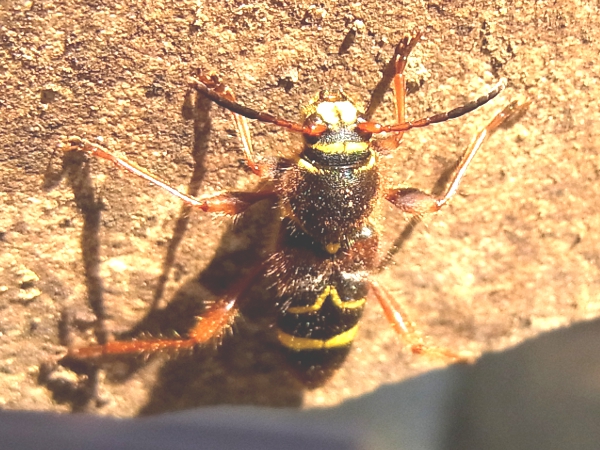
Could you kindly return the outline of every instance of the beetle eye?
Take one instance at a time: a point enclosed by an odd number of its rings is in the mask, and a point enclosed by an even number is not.
[[[303,132],[306,138],[312,137],[313,138],[317,138],[321,135],[327,130],[327,126],[324,122],[322,118],[317,114],[312,114],[304,120],[303,128]]]
[[[370,139],[373,133],[370,131],[363,129],[364,125],[360,126],[368,122],[363,116],[358,116],[356,122],[356,130],[358,134],[366,139]]]

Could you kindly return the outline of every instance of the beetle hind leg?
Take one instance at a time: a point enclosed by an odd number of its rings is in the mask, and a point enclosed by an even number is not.
[[[389,323],[408,346],[413,354],[421,354],[437,360],[441,360],[448,363],[471,363],[475,361],[477,355],[467,352],[459,352],[452,349],[441,347],[428,345],[423,337],[408,318],[403,308],[398,301],[378,283],[374,281],[370,281],[370,287],[372,292],[379,302]]]
[[[67,354],[67,358],[81,359],[96,358],[109,355],[140,354],[148,355],[159,352],[177,351],[190,349],[222,336],[224,332],[233,322],[237,313],[234,299],[227,301],[220,301],[211,306],[207,312],[197,318],[196,324],[188,333],[187,337],[182,339],[172,338],[160,338],[125,341],[115,341],[107,343],[72,349]]]
[[[70,349],[64,358],[79,360],[96,358],[113,355],[122,355],[133,354],[148,355],[160,352],[177,352],[182,350],[191,349],[222,337],[233,323],[238,315],[238,309],[240,300],[257,276],[263,272],[265,264],[263,263],[256,266],[225,295],[210,306],[205,313],[196,318],[196,323],[188,332],[186,338],[165,338],[161,337],[126,341],[114,341],[106,343]]]

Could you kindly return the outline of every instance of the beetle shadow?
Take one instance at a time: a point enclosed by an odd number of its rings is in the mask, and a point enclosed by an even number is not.
[[[141,409],[140,414],[152,414],[204,405],[225,404],[247,404],[277,406],[299,406],[302,400],[302,386],[292,378],[282,363],[279,347],[270,332],[274,319],[275,309],[264,283],[257,283],[246,291],[240,301],[248,307],[241,307],[242,317],[238,317],[231,333],[218,342],[198,347],[193,350],[169,359],[161,368],[146,405]],[[141,332],[160,333],[169,328],[183,335],[193,327],[205,306],[226,293],[245,272],[261,262],[279,219],[271,201],[265,201],[255,205],[233,222],[222,236],[214,257],[210,263],[202,272],[182,286],[163,310],[156,310],[175,259],[175,254],[188,226],[190,207],[183,205],[163,262],[163,271],[157,282],[151,312],[125,339]],[[213,103],[198,93],[194,102],[186,102],[182,110],[184,118],[194,120],[194,141],[192,154],[195,165],[188,192],[193,196],[197,195],[206,172],[204,161],[208,146],[211,129],[211,108]],[[241,235],[251,244],[246,248],[231,250],[229,243]]]
[[[88,296],[88,303],[97,320],[94,329],[96,340],[100,343],[106,342],[108,336],[105,326],[104,286],[100,274],[100,236],[101,212],[104,208],[103,202],[95,193],[87,155],[77,152],[67,152],[63,154],[60,170],[56,170],[52,165],[56,151],[51,156],[44,175],[42,190],[50,191],[66,178],[74,195],[74,201],[82,215],[83,222],[80,239],[84,279]],[[74,385],[52,377],[51,374],[56,367],[55,362],[48,361],[41,363],[37,382],[46,386],[52,393],[53,398],[60,403],[69,403],[74,412],[87,411],[90,399],[97,396],[97,381],[99,377],[98,369],[91,366],[85,367],[85,382]],[[66,347],[71,346],[70,311],[63,310],[59,324],[58,336],[60,343]],[[63,225],[70,226],[70,222]]]
[[[280,347],[271,330],[276,311],[266,282],[257,281],[241,297],[241,315],[236,320],[231,331],[219,341],[175,353],[151,355],[147,358],[131,355],[106,358],[102,363],[110,383],[123,384],[148,364],[148,360],[162,359],[158,374],[147,382],[153,385],[147,395],[148,401],[139,412],[142,416],[208,405],[227,404],[243,404],[296,407],[301,405],[304,386],[294,379],[285,366]],[[117,340],[130,340],[149,335],[171,337],[175,335],[186,336],[207,307],[233,287],[241,277],[263,259],[265,242],[269,241],[278,217],[271,201],[265,201],[254,206],[229,227],[222,236],[214,257],[206,268],[181,286],[163,309],[151,309],[143,319],[130,330],[117,336]],[[238,240],[242,234],[250,246],[232,250],[229,242]]]
[[[193,171],[188,187],[188,196],[197,197],[207,171],[205,161],[209,145],[209,139],[212,129],[211,111],[213,103],[205,97],[187,92],[182,109],[182,115],[185,120],[193,120],[194,140],[192,147]],[[192,209],[189,205],[183,203],[177,220],[163,261],[162,272],[158,279],[153,295],[151,309],[156,309],[163,296],[165,287],[176,258],[177,251],[183,239],[188,226]]]
[[[153,414],[165,411],[184,409],[203,405],[228,404],[248,404],[268,406],[299,406],[302,401],[303,386],[292,377],[285,366],[279,345],[271,331],[276,311],[266,282],[258,281],[243,294],[241,312],[234,325],[232,332],[225,336],[220,344],[200,346],[189,352],[176,355],[161,366],[147,403],[141,410],[140,414]],[[255,206],[230,227],[222,237],[215,256],[207,268],[180,288],[164,310],[157,312],[156,316],[161,322],[161,326],[176,327],[184,333],[193,326],[204,305],[217,299],[224,294],[250,269],[262,261],[263,245],[269,239],[277,219],[272,203],[267,201]],[[227,242],[241,233],[252,243],[249,248],[231,251]]]
[[[278,345],[269,330],[274,321],[274,305],[265,287],[258,283],[244,294],[242,314],[233,326],[234,332],[223,338],[221,345],[217,342],[173,355],[160,368],[156,380],[147,380],[154,385],[147,395],[148,401],[139,414],[151,414],[200,406],[229,403],[280,406],[300,406],[304,387],[292,377],[284,366]],[[164,309],[157,308],[176,258],[177,251],[185,236],[191,209],[184,205],[177,220],[163,260],[161,275],[157,280],[149,312],[131,329],[114,337],[118,340],[142,339],[147,335],[171,337],[176,333],[184,337],[208,305],[227,292],[247,270],[262,260],[265,245],[273,234],[278,218],[272,202],[264,201],[252,207],[230,226],[221,238],[215,257],[204,270],[181,286]],[[67,176],[84,220],[81,243],[88,300],[98,320],[94,325],[98,343],[106,342],[102,280],[99,276],[100,246],[99,237],[101,202],[96,199],[85,154],[68,152],[64,155],[62,173],[48,173],[46,185],[51,188],[59,178]],[[103,403],[99,395],[99,368],[106,370],[109,381],[122,384],[140,371],[155,354],[145,358],[134,355],[124,355],[117,357],[107,357],[95,362],[65,360],[62,364],[81,375],[79,384],[65,388],[64,383],[53,383],[49,368],[41,368],[39,381],[47,386],[57,402],[70,404],[73,411],[88,411],[92,402]],[[191,196],[198,193],[206,171],[204,162],[211,129],[210,112],[211,104],[199,96],[193,106],[194,132],[193,156],[194,170],[187,190]],[[60,323],[61,344],[69,345],[69,324]],[[238,241],[241,234],[250,245],[246,248],[230,250],[232,240]],[[189,105],[184,104],[183,117],[190,119]]]

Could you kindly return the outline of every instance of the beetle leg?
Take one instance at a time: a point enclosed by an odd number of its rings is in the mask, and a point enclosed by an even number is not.
[[[406,121],[406,110],[405,106],[406,92],[406,78],[404,71],[407,63],[408,57],[417,44],[421,40],[422,34],[420,31],[411,36],[405,36],[397,45],[393,56],[388,65],[384,70],[384,74],[380,82],[373,92],[369,105],[365,114],[365,118],[369,119],[378,105],[380,104],[384,94],[392,82],[394,86],[394,94],[396,106],[396,124],[404,124]],[[391,135],[374,143],[378,151],[393,150],[399,146],[402,140],[403,132],[399,132]]]
[[[260,163],[253,152],[252,141],[247,118],[230,110],[232,114],[236,129],[242,145],[242,149],[244,154],[247,166],[256,174],[260,176],[264,176],[265,170],[264,165]],[[228,86],[221,83],[215,75],[211,76],[207,76],[199,73],[196,81],[202,83],[208,88],[223,98],[233,103],[237,103],[235,95],[232,89]],[[204,91],[195,89],[201,95],[207,95]],[[190,87],[194,88],[197,86],[193,85]]]
[[[79,150],[90,154],[96,157],[110,161],[119,167],[137,176],[142,178],[174,195],[189,205],[200,209],[206,212],[219,213],[230,215],[238,214],[244,211],[254,203],[267,198],[275,198],[276,194],[271,190],[267,190],[255,192],[227,192],[215,195],[196,198],[187,195],[179,191],[145,170],[130,162],[124,158],[117,156],[105,148],[81,138],[74,136],[68,138],[62,146],[63,151],[70,151]]]
[[[400,209],[405,212],[418,215],[437,211],[450,200],[456,192],[461,181],[465,174],[468,167],[476,153],[488,137],[504,123],[508,120],[520,114],[529,106],[529,102],[519,104],[516,100],[507,106],[498,114],[497,114],[487,126],[478,132],[460,159],[456,168],[444,193],[439,196],[434,196],[426,193],[414,188],[397,188],[391,189],[385,194],[385,198]]]
[[[407,316],[401,305],[380,285],[375,281],[369,281],[371,291],[372,291],[382,307],[386,318],[394,329],[410,347],[411,351],[415,354],[423,354],[434,358],[452,362],[458,362],[467,363],[474,361],[474,355],[470,354],[456,352],[447,348],[426,345],[422,336],[416,330],[413,323],[407,320]]]
[[[257,265],[222,298],[210,306],[202,315],[198,317],[195,325],[187,334],[187,338],[164,338],[144,339],[128,341],[114,341],[102,344],[70,349],[65,358],[80,359],[95,358],[108,355],[129,354],[148,354],[166,351],[175,351],[190,349],[222,336],[238,315],[238,306],[240,298],[255,279],[264,271],[266,265],[264,262]]]

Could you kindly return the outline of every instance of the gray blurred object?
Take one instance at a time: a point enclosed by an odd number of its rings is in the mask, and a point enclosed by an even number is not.
[[[444,447],[454,450],[475,449],[493,450],[498,449],[600,449],[600,320],[596,320],[579,323],[567,328],[551,332],[529,341],[510,351],[485,357],[470,370],[466,371],[460,380],[461,387],[454,393],[452,424],[449,430],[448,445]]]
[[[474,366],[455,366],[432,372],[399,384],[384,386],[373,393],[344,403],[336,408],[303,411],[248,407],[227,407],[205,408],[144,418],[122,420],[82,415],[66,415],[26,412],[0,412],[0,448],[20,450],[121,449],[135,450],[234,449],[311,449],[427,450],[512,449],[600,449],[600,320],[594,320],[543,335],[506,352],[486,355]]]

